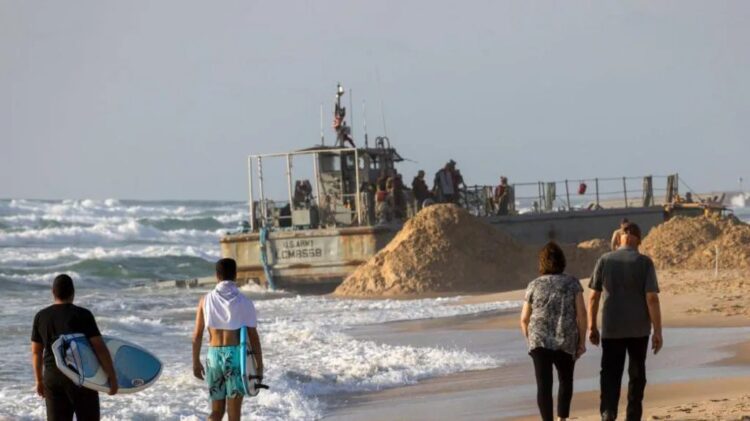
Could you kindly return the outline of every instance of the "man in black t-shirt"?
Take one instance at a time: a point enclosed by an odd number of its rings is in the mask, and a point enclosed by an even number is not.
[[[118,389],[116,376],[110,354],[102,338],[93,315],[89,310],[73,304],[74,288],[72,279],[68,275],[60,274],[54,280],[52,289],[54,304],[38,312],[34,319],[31,340],[32,360],[37,394],[45,399],[47,420],[72,420],[74,413],[78,421],[100,420],[100,410],[98,392],[78,386],[57,369],[51,347],[56,339],[62,334],[82,333],[88,338],[97,357],[109,380],[110,388],[110,395],[116,394]]]

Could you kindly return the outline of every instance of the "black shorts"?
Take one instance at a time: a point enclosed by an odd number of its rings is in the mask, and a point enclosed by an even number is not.
[[[77,421],[98,421],[100,418],[100,406],[98,392],[75,385],[72,381],[55,368],[49,368],[45,367],[43,379],[45,398],[47,419],[51,421],[69,421],[73,419],[75,413]]]

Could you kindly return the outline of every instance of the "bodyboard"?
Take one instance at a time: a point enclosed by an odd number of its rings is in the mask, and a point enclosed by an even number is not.
[[[248,328],[243,326],[240,330],[240,343],[243,354],[242,358],[240,358],[240,369],[246,396],[256,396],[259,391],[259,379],[257,376],[257,364],[250,340],[249,341],[247,332]]]
[[[76,385],[101,392],[108,392],[110,388],[108,379],[96,356],[92,347],[85,335],[79,333],[62,335],[52,344],[52,350],[57,368],[67,377],[71,379]],[[102,338],[111,355],[118,381],[119,393],[135,393],[145,389],[154,384],[160,376],[163,367],[161,361],[151,353],[143,348],[130,342],[113,337],[103,336]]]

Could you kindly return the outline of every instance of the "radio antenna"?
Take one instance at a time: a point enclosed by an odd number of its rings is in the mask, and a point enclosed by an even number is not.
[[[366,118],[366,104],[365,100],[362,101],[363,115],[363,127],[365,144],[365,148],[369,148],[368,141],[368,136]]]
[[[349,109],[350,111],[350,135],[353,143],[354,141],[354,126],[355,128],[354,119],[354,115],[353,98],[352,89],[350,87],[349,95],[350,93],[349,99],[350,105]]]
[[[384,136],[388,138],[386,120],[384,109],[384,106],[382,96],[381,82],[380,81],[379,66],[376,66],[376,77],[378,88],[380,99],[381,116],[382,118]]]
[[[385,137],[388,137],[387,127],[386,123],[386,119],[385,115],[383,101],[381,97],[380,104],[381,108],[381,112],[383,127]]]
[[[324,125],[323,121],[324,117],[323,107],[323,103],[320,103],[320,132],[321,146],[325,146],[324,129]]]

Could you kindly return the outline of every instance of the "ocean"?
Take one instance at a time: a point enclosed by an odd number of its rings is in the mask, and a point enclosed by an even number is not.
[[[34,395],[29,346],[32,320],[35,312],[51,303],[50,282],[58,272],[72,274],[77,286],[76,303],[92,309],[103,333],[128,339],[155,352],[165,364],[163,375],[155,386],[137,395],[102,396],[102,412],[105,420],[181,420],[206,419],[209,403],[204,384],[191,375],[191,335],[197,301],[208,289],[154,288],[154,280],[211,276],[213,263],[219,256],[218,239],[224,232],[234,230],[246,215],[245,202],[183,201],[74,200],[56,201],[30,200],[0,200],[0,289],[4,301],[0,309],[0,353],[5,359],[0,366],[0,418],[33,420],[45,418],[43,401]],[[366,327],[371,331],[388,322],[477,314],[511,308],[518,303],[462,304],[458,298],[408,300],[352,300],[266,291],[248,286],[244,291],[255,300],[259,316],[259,331],[264,348],[266,382],[272,388],[243,404],[244,414],[256,419],[272,420],[317,419],[324,416],[330,403],[344,396],[417,382],[421,379],[470,370],[493,368],[504,364],[503,355],[472,352],[449,346],[422,346],[390,345],[365,339],[353,331]],[[750,222],[750,194],[739,194],[731,198],[734,214]]]
[[[0,292],[4,300],[0,310],[0,355],[5,356],[0,368],[0,418],[32,420],[44,419],[44,402],[34,394],[29,345],[33,315],[51,302],[50,285],[54,275],[65,272],[73,276],[77,288],[76,303],[92,310],[103,333],[133,341],[153,351],[164,362],[164,371],[158,383],[143,393],[113,396],[101,395],[104,420],[205,420],[210,406],[205,385],[193,377],[191,366],[191,338],[197,301],[208,289],[155,288],[154,279],[180,279],[211,276],[213,263],[219,256],[218,239],[224,232],[234,230],[247,213],[245,203],[205,201],[139,201],[111,200],[0,200]],[[425,378],[465,371],[498,367],[503,364],[503,356],[471,352],[453,347],[390,345],[368,340],[351,333],[357,328],[377,326],[387,322],[477,314],[518,306],[511,302],[463,304],[456,298],[409,300],[352,300],[266,291],[249,286],[244,291],[256,302],[269,390],[243,404],[244,415],[266,420],[318,419],[325,415],[329,403],[341,396],[412,383]]]

